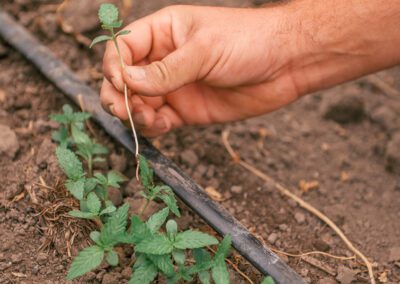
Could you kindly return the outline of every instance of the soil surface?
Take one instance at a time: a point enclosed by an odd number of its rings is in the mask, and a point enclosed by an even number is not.
[[[234,163],[230,158],[221,142],[221,131],[230,129],[232,145],[244,159],[266,173],[330,217],[345,233],[355,246],[374,262],[375,277],[382,283],[400,283],[400,96],[392,96],[387,88],[400,90],[400,67],[303,98],[286,108],[265,116],[239,122],[209,127],[192,127],[178,130],[152,141],[162,152],[176,162],[216,199],[272,249],[291,254],[320,251],[339,256],[354,255],[329,227],[291,201],[281,196],[276,190]],[[62,187],[63,175],[57,165],[50,133],[58,126],[49,120],[48,115],[59,111],[67,100],[25,60],[5,43],[0,40],[0,227],[0,283],[65,283],[65,276],[72,257],[88,243],[88,232],[93,223],[68,219],[65,206],[77,206]],[[98,1],[66,1],[61,9],[57,10],[61,1],[48,1],[2,0],[2,7],[14,16],[78,74],[83,81],[98,89],[102,80],[101,68],[102,46],[90,51],[84,44],[100,31],[95,19]],[[360,260],[344,260],[316,254],[305,257],[296,257],[278,254],[309,283],[368,283],[366,268]],[[108,161],[98,167],[102,169],[117,168],[132,178],[135,159],[95,126],[95,135],[112,151]],[[226,5],[226,1],[160,1],[133,1],[133,7],[124,10],[125,18],[132,20],[172,3],[219,5]],[[80,279],[77,283],[125,283],[130,276],[130,268],[104,266]],[[121,192],[114,192],[113,199],[115,203],[128,202],[134,205],[137,198],[137,186],[133,180],[126,184]],[[186,208],[181,226],[210,230]],[[235,255],[231,259],[257,284],[261,276],[245,262]],[[262,1],[229,1],[229,6],[258,6]],[[132,252],[121,250],[122,262],[128,263]],[[232,272],[232,283],[248,283],[237,274]],[[77,24],[78,19],[83,17],[86,24]],[[149,211],[157,210],[157,203]]]

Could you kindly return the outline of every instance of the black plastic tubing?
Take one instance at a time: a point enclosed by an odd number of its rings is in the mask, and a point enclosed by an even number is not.
[[[233,245],[238,252],[265,275],[271,275],[277,283],[285,284],[300,283],[306,283],[301,277],[282,261],[279,257],[266,247],[237,220],[218,204],[213,201],[204,193],[203,189],[173,163],[152,146],[146,139],[140,139],[141,147],[141,152],[149,161],[158,177],[172,187],[177,196],[202,218],[216,231],[222,235],[231,234]],[[48,48],[44,46],[8,14],[0,9],[0,36],[10,45],[18,51],[39,69],[41,73],[71,100],[78,104],[78,96],[81,95],[88,111],[93,114],[93,118],[103,127],[108,134],[134,154],[135,147],[130,133],[119,120],[104,112],[100,105],[98,94],[93,89],[82,83],[68,67],[54,56]]]

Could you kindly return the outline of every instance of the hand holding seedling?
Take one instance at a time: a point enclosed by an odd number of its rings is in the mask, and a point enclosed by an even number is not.
[[[124,81],[131,91],[130,106],[134,121],[145,136],[156,136],[183,125],[215,123],[242,119],[266,113],[281,107],[308,93],[323,89],[396,64],[400,62],[398,48],[400,41],[398,12],[400,8],[397,0],[385,1],[385,6],[379,1],[356,1],[336,0],[327,2],[322,0],[293,1],[260,9],[237,9],[187,6],[171,6],[132,23],[125,28],[132,33],[120,38],[120,49],[126,68],[122,70],[119,63],[119,56],[112,44],[108,44],[104,60],[105,79],[101,91],[101,97],[104,108],[124,120],[128,119],[123,95]]]

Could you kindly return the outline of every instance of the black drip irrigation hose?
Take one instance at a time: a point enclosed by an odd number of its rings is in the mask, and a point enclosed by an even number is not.
[[[198,185],[172,162],[165,157],[146,140],[140,138],[141,152],[149,161],[158,177],[172,188],[177,196],[182,200],[196,213],[202,218],[216,231],[222,235],[231,234],[233,245],[238,252],[260,271],[265,275],[271,275],[278,284],[306,283],[299,275],[283,262],[279,257],[266,247],[237,220],[218,204],[210,199]],[[41,44],[23,27],[5,12],[0,10],[0,36],[10,45],[23,55],[40,70],[42,74],[70,99],[79,105],[78,96],[81,95],[88,112],[92,113],[94,119],[105,129],[107,133],[131,152],[134,153],[135,147],[130,133],[119,120],[104,112],[100,105],[98,94],[88,86],[82,83],[68,67],[54,56],[50,50]]]

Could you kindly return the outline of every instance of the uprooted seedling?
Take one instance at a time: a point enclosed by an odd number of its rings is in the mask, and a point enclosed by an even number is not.
[[[140,179],[144,189],[141,193],[145,200],[142,211],[139,215],[128,216],[129,204],[124,204],[117,209],[108,198],[108,187],[119,187],[126,179],[122,174],[115,171],[110,171],[106,173],[95,172],[93,176],[89,175],[89,164],[86,168],[79,157],[87,161],[85,156],[80,154],[82,144],[89,145],[97,144],[86,134],[84,122],[91,116],[87,113],[73,112],[71,106],[64,106],[64,114],[51,116],[53,119],[61,123],[59,130],[53,134],[53,140],[59,143],[56,153],[59,163],[66,176],[65,187],[80,203],[80,208],[69,212],[70,216],[93,220],[98,226],[98,230],[90,233],[93,245],[82,250],[74,260],[66,278],[74,279],[98,267],[105,260],[111,267],[119,264],[119,257],[115,248],[122,245],[131,245],[134,250],[135,259],[132,277],[129,283],[150,283],[160,274],[166,278],[168,283],[175,283],[183,281],[192,281],[196,276],[203,283],[210,283],[211,278],[217,283],[229,283],[229,275],[225,261],[231,246],[231,237],[227,235],[218,246],[214,259],[204,248],[218,244],[218,240],[213,236],[194,230],[179,231],[177,223],[174,219],[169,218],[171,212],[179,219],[180,213],[176,198],[171,188],[155,181],[153,171],[145,158],[139,154]],[[158,200],[164,202],[166,207],[145,220],[141,218],[151,200]],[[66,130],[65,135],[59,140],[60,129]]]

